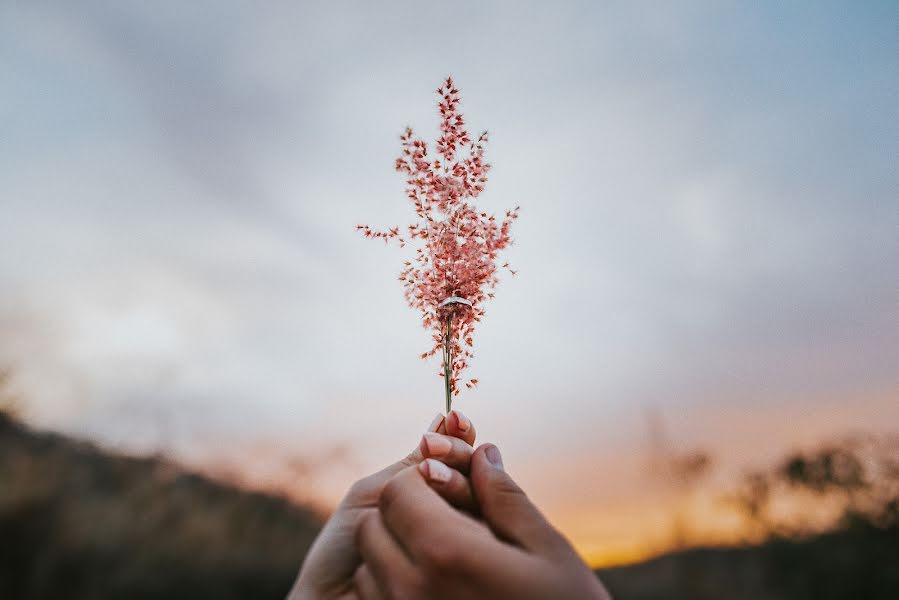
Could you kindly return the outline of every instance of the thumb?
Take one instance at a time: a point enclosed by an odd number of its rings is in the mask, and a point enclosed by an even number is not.
[[[530,551],[550,550],[568,546],[563,538],[553,528],[521,489],[505,471],[500,451],[494,444],[485,444],[476,449],[471,459],[470,476],[474,493],[483,518],[497,537]]]

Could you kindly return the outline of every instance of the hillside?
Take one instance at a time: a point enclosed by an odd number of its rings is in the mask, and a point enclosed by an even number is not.
[[[321,523],[319,514],[279,497],[242,490],[190,472],[163,459],[121,456],[61,435],[34,431],[0,413],[0,598],[7,600],[149,598],[283,599]],[[618,600],[795,599],[899,599],[899,531],[893,518],[889,527],[879,528],[860,522],[836,532],[804,540],[777,540],[757,547],[693,549],[664,556],[639,564],[602,570],[598,573]]]
[[[283,598],[295,577],[296,570],[320,526],[320,516],[279,497],[240,490],[186,471],[162,459],[119,456],[59,435],[32,431],[0,414],[0,599],[86,598]]]
[[[698,548],[670,554],[635,565],[599,570],[598,574],[616,598],[623,600],[736,600],[764,598],[771,600],[892,600],[899,597],[899,528],[885,529],[864,528],[831,533],[806,540],[775,540],[759,546],[740,548]]]

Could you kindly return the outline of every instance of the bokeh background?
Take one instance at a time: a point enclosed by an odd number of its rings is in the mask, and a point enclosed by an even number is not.
[[[476,423],[481,440],[498,443],[511,472],[592,565],[626,564],[685,547],[757,543],[773,534],[744,503],[729,502],[751,472],[777,469],[785,457],[864,439],[886,441],[899,430],[899,310],[897,220],[899,133],[899,10],[894,2],[743,3],[307,2],[6,2],[0,4],[0,350],[6,410],[20,426],[90,441],[110,456],[148,454],[226,485],[277,494],[326,514],[352,481],[406,454],[443,403],[437,363],[418,359],[429,343],[395,278],[408,251],[363,240],[354,225],[391,226],[411,221],[401,177],[391,169],[405,124],[433,140],[437,130],[436,87],[450,73],[462,91],[462,109],[472,130],[489,129],[491,178],[480,201],[491,212],[522,206],[508,257],[519,275],[504,278],[476,336],[472,373],[481,383],[455,403]],[[786,499],[777,514],[804,532],[827,530],[856,498],[839,491],[837,500],[814,494]]]

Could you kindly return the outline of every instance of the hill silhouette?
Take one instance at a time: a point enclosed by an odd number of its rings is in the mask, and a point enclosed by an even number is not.
[[[639,564],[599,570],[598,574],[617,600],[745,600],[763,598],[770,600],[891,600],[899,597],[899,529],[860,528],[856,530],[827,533],[805,540],[776,539],[761,545],[742,548],[697,548],[669,554]]]
[[[121,456],[57,434],[35,432],[0,412],[0,599],[102,598],[284,598],[303,558],[321,525],[321,516],[280,497],[238,489],[188,471],[164,459]]]
[[[776,463],[746,472],[735,488],[720,498],[741,514],[748,530],[768,541],[759,545],[727,548],[694,548],[672,553],[636,565],[602,570],[599,575],[617,597],[634,600],[665,599],[703,600],[725,598],[737,600],[750,598],[835,600],[842,599],[899,599],[899,436],[892,434],[877,435],[856,433],[818,442],[817,446],[795,451]],[[835,519],[828,525],[809,525],[806,514],[825,504],[836,510]],[[783,510],[790,499],[792,510]],[[780,501],[780,512],[772,509]]]

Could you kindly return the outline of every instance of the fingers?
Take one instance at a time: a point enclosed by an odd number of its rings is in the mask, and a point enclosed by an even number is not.
[[[449,467],[435,459],[427,459],[417,465],[419,470],[429,485],[433,489],[448,502],[458,508],[476,514],[478,510],[469,481],[458,471]]]
[[[471,483],[483,518],[498,537],[530,551],[538,551],[568,548],[567,542],[552,527],[519,487],[505,471],[499,449],[491,444],[484,444],[474,452],[471,461]]]
[[[431,432],[435,432],[443,434],[447,434],[445,419],[444,415],[438,413],[434,418],[429,426],[426,431]]]
[[[415,464],[428,457],[439,458],[455,469],[463,467],[467,473],[467,464],[473,450],[472,446],[475,439],[475,430],[470,420],[459,412],[454,410],[446,418],[441,414],[436,415],[427,429],[425,436],[433,440],[435,445],[429,449],[423,442],[405,459],[392,467],[402,465],[396,472],[407,466]],[[439,441],[444,437],[446,441]]]
[[[362,578],[361,585],[369,591],[372,587],[367,579],[371,578],[379,592],[385,597],[389,596],[388,592],[391,588],[391,582],[406,580],[414,574],[413,563],[385,525],[381,515],[378,511],[374,510],[366,513],[357,526],[355,533],[355,543],[366,569],[360,574],[358,568],[355,577]],[[363,588],[359,587],[360,594],[365,598]]]
[[[444,426],[446,434],[460,439],[466,442],[469,446],[474,446],[476,435],[475,428],[471,422],[461,411],[454,409],[446,417]]]
[[[419,446],[419,450],[423,458],[434,458],[448,466],[466,474],[468,473],[470,461],[473,452],[473,448],[463,440],[453,437],[432,432],[427,432],[423,436]]]
[[[388,482],[381,493],[379,505],[384,524],[403,548],[406,555],[416,562],[422,561],[442,563],[449,555],[465,555],[465,541],[475,533],[483,535],[484,529],[467,515],[453,508],[426,483],[418,467],[405,469]]]
[[[407,457],[389,466],[378,473],[380,482],[385,482],[398,472],[409,466],[417,465],[427,456],[422,453],[422,446],[420,443]],[[455,439],[460,439],[455,436],[448,433],[448,420],[443,415],[438,413],[434,418],[426,431],[426,434],[434,434],[444,436],[449,436]],[[470,422],[466,417],[462,417],[462,422],[457,418],[453,418],[451,426],[453,431],[466,438],[470,438],[473,442],[474,429]],[[459,423],[462,423],[462,428],[467,429],[464,433],[460,428]],[[471,441],[467,444],[471,447]]]
[[[411,453],[401,460],[375,473],[356,482],[344,500],[344,505],[350,508],[356,508],[372,506],[376,503],[382,488],[391,478],[405,468],[419,464],[426,456],[422,451],[422,442]],[[447,437],[449,422],[449,430],[473,442],[474,438],[474,428],[466,417],[453,416],[454,410],[448,419],[438,412],[426,432]],[[455,444],[460,442],[458,437],[450,436],[454,450],[449,460],[453,466],[459,465],[467,474],[468,468],[466,454],[470,457],[472,450],[469,445],[468,450],[457,448]],[[461,464],[465,461],[464,468]]]

